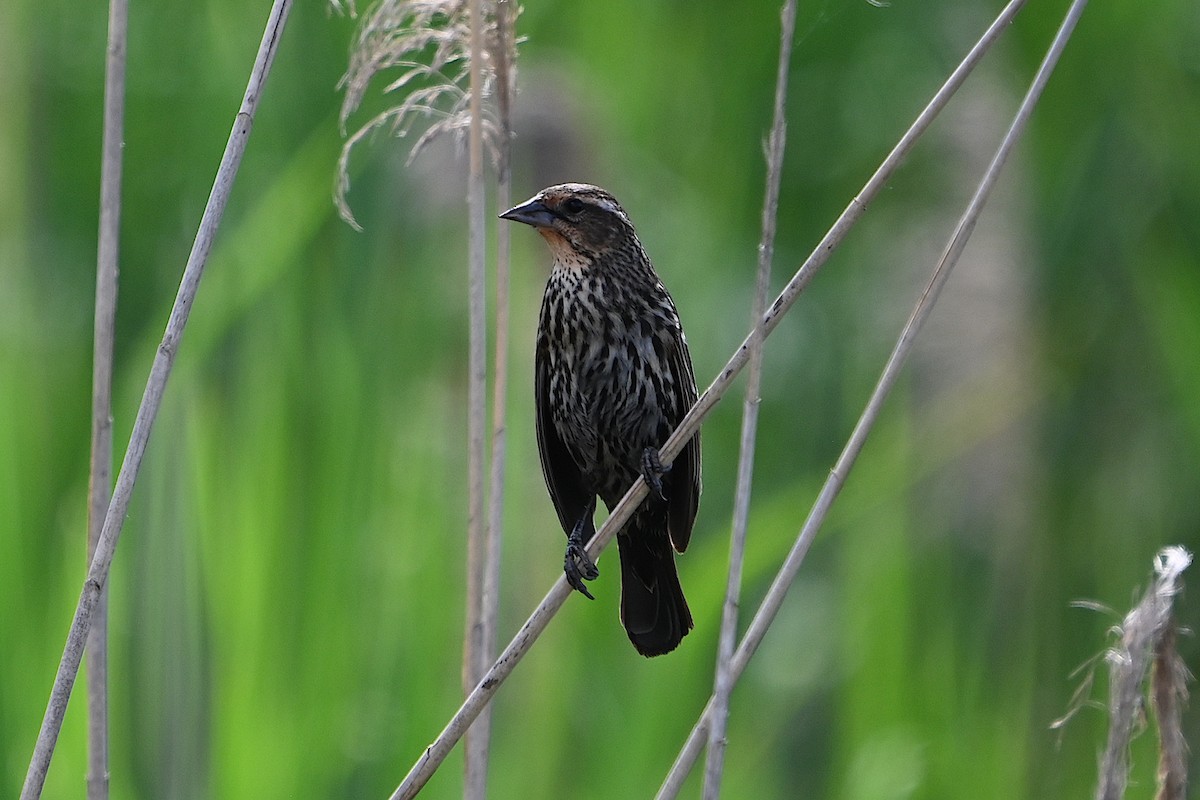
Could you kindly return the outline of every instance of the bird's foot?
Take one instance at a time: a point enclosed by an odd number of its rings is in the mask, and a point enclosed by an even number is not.
[[[599,574],[598,568],[586,552],[585,530],[590,527],[585,524],[586,516],[578,522],[569,537],[564,559],[564,573],[570,586],[581,593],[589,599],[595,599],[586,587],[584,581],[595,580]]]
[[[670,470],[670,466],[664,466],[660,460],[659,451],[652,447],[648,447],[643,451],[641,467],[642,476],[652,493],[665,500],[661,477]]]
[[[573,544],[568,544],[564,561],[564,572],[570,586],[589,599],[595,599],[585,585],[584,580],[594,580],[598,575],[598,569],[588,555],[583,547]]]

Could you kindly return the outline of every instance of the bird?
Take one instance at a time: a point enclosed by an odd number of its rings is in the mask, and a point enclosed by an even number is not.
[[[567,540],[563,569],[571,587],[594,600],[585,583],[600,574],[585,549],[593,535],[597,496],[611,511],[641,475],[651,491],[617,535],[621,575],[620,619],[637,652],[650,658],[673,651],[694,625],[677,573],[674,554],[686,551],[696,517],[701,491],[700,437],[695,433],[670,465],[662,464],[658,451],[698,397],[690,355],[677,309],[639,239],[628,214],[610,193],[591,184],[565,183],[548,187],[499,217],[532,226],[548,244],[554,261],[544,292],[536,335],[535,366],[536,433],[543,476]]]

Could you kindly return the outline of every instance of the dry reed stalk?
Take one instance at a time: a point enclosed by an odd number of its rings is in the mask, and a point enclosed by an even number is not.
[[[101,534],[112,490],[112,384],[119,255],[128,11],[128,0],[110,0],[105,76],[100,203],[94,321],[91,455],[89,471],[87,557],[90,566]],[[87,643],[88,768],[86,780],[88,800],[106,800],[109,794],[107,586],[101,589]]]
[[[254,117],[292,4],[290,0],[274,0],[258,53],[207,203],[181,281],[179,290],[153,363],[92,560],[66,640],[47,707],[22,790],[21,800],[35,800],[40,797],[95,613],[110,570],[134,486],[189,314],[252,128]]]
[[[483,642],[483,589],[486,555],[484,478],[486,457],[486,394],[487,372],[486,339],[486,284],[482,107],[483,73],[482,57],[483,45],[482,0],[469,0],[468,24],[469,34],[468,150],[469,154],[468,201],[469,253],[468,278],[469,351],[468,356],[468,496],[467,595],[462,674],[464,696],[476,685],[486,666]],[[481,800],[486,794],[487,739],[486,725],[467,735],[464,796],[469,800]]]
[[[851,470],[920,331],[959,258],[1004,165],[1028,123],[1029,118],[1086,4],[1086,0],[1075,0],[1067,13],[1009,127],[965,210],[881,373],[880,377],[851,435],[818,496],[795,542],[754,617],[733,658],[734,681],[740,676],[770,627],[819,529]],[[714,709],[714,701],[710,698],[659,791],[658,800],[675,798],[703,746]]]
[[[766,148],[767,169],[762,215],[762,229],[758,253],[758,270],[751,315],[750,356],[743,412],[731,537],[727,586],[719,635],[713,694],[714,708],[709,732],[703,792],[704,800],[715,800],[719,797],[724,761],[729,700],[733,685],[731,665],[736,640],[743,559],[748,521],[759,404],[763,339],[759,324],[765,310],[772,263],[782,169],[786,142],[786,103],[789,67],[796,20],[796,0],[787,0],[781,11],[781,34],[772,124]]]

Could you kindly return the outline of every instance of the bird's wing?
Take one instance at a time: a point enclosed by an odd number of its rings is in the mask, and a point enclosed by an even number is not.
[[[670,473],[672,489],[668,498],[668,530],[673,547],[678,552],[683,553],[688,546],[701,492],[701,465],[700,436],[698,431],[689,441],[674,461]],[[675,408],[670,409],[672,427],[677,426],[697,399],[697,390],[689,351],[680,325],[668,358],[668,367],[680,390],[673,394]]]
[[[539,332],[535,360],[535,385],[536,431],[541,465],[547,487],[563,528],[568,535],[594,499],[584,488],[582,474],[559,435],[553,421],[550,388],[548,348],[544,333]]]

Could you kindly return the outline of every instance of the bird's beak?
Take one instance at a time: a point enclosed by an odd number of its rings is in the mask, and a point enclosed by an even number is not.
[[[520,222],[538,228],[551,227],[556,217],[541,201],[536,198],[514,207],[498,216],[503,219]]]

